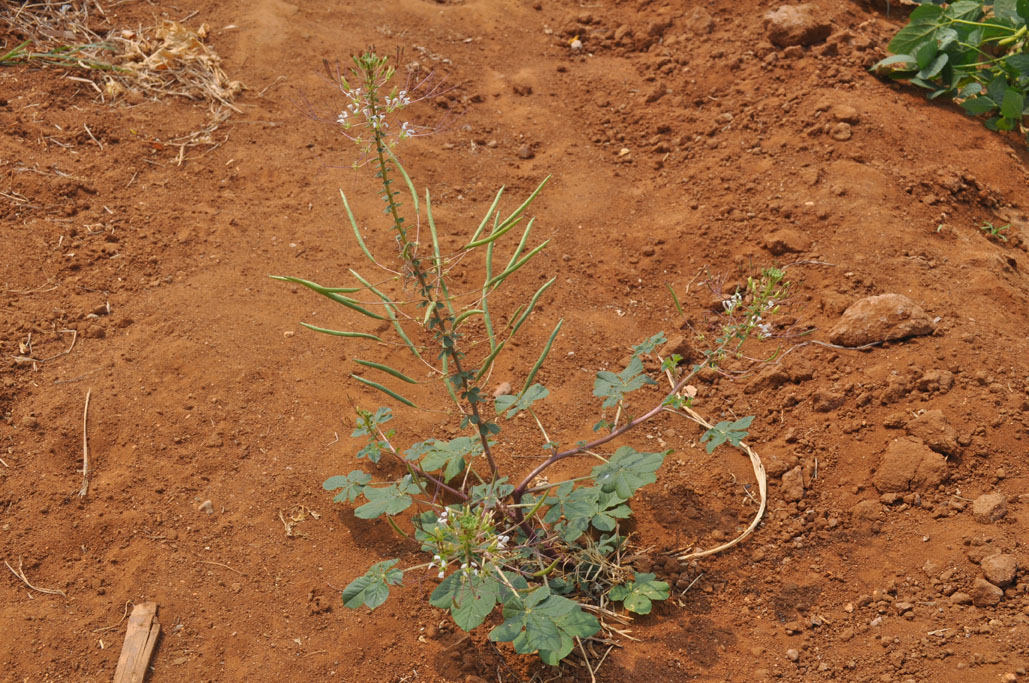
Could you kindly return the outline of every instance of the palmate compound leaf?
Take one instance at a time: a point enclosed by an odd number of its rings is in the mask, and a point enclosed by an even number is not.
[[[463,471],[465,466],[465,457],[480,452],[482,447],[479,439],[472,437],[458,437],[448,441],[431,439],[415,444],[405,452],[405,458],[409,460],[416,460],[421,457],[419,465],[425,472],[434,472],[443,468],[443,478],[449,480],[455,477]]]
[[[620,373],[605,371],[598,372],[596,376],[593,395],[599,397],[606,397],[601,407],[608,408],[616,406],[622,399],[625,394],[638,389],[647,384],[656,384],[656,382],[644,374],[643,360],[638,356],[633,356],[628,366]]]
[[[593,615],[583,611],[579,604],[566,598],[552,594],[548,586],[541,586],[525,596],[514,595],[505,601],[503,610],[504,622],[490,631],[489,638],[495,642],[512,642],[517,653],[526,654],[538,652],[541,659],[549,665],[556,666],[574,647],[576,638],[587,638],[600,631],[600,623]]]
[[[668,599],[670,592],[670,588],[668,583],[656,580],[656,575],[649,573],[644,574],[636,573],[634,579],[626,583],[612,587],[608,594],[609,598],[614,601],[620,601],[627,610],[641,615],[650,614],[652,607],[652,601]]]
[[[352,608],[357,608],[363,605],[373,610],[384,603],[389,593],[389,585],[402,585],[403,571],[392,568],[399,562],[398,558],[376,563],[367,571],[365,575],[356,579],[346,586],[342,593],[342,600],[345,607]]]
[[[626,500],[613,491],[605,491],[599,486],[573,488],[572,482],[566,482],[551,491],[545,503],[550,506],[543,519],[547,523],[553,525],[554,530],[566,543],[572,543],[579,539],[591,525],[599,531],[610,532],[616,528],[617,520],[630,517],[633,511],[625,504]]]
[[[340,490],[334,498],[334,502],[353,502],[357,497],[361,495],[365,487],[372,479],[371,475],[360,470],[355,470],[346,475],[339,475],[331,477],[323,482],[323,488],[328,491]]]
[[[662,465],[664,458],[672,451],[652,452],[640,452],[628,446],[622,446],[615,452],[607,463],[593,468],[592,475],[596,483],[606,492],[614,492],[624,500],[629,500],[638,488],[656,481],[655,471]]]
[[[368,502],[354,510],[355,516],[362,519],[374,519],[384,514],[390,516],[400,514],[413,504],[413,498],[407,494],[415,493],[419,490],[417,485],[411,480],[410,475],[405,475],[402,479],[386,487],[380,488],[364,487],[362,493]]]
[[[449,610],[456,624],[466,632],[478,627],[492,611],[502,595],[502,589],[506,588],[496,574],[491,570],[487,570],[477,575],[468,573],[462,569],[447,576],[433,592],[429,603],[436,607]]]
[[[664,332],[659,332],[640,344],[633,347],[633,355],[638,356],[651,353],[657,348],[662,345],[667,341]]]
[[[536,383],[527,388],[525,391],[517,395],[506,395],[498,396],[495,400],[495,407],[497,414],[507,411],[505,416],[508,420],[514,417],[520,412],[529,409],[533,403],[544,398],[549,395],[549,391],[543,385]]]
[[[738,448],[742,440],[748,436],[748,429],[755,416],[748,416],[734,421],[724,421],[717,424],[702,435],[701,442],[707,442],[706,450],[709,454],[720,445],[727,442]]]

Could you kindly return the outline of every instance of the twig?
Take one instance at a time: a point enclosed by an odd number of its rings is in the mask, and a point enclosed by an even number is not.
[[[73,329],[64,329],[60,332],[71,332],[73,335],[73,339],[68,349],[53,356],[43,359],[37,359],[30,356],[13,356],[14,361],[19,364],[28,363],[45,363],[68,354],[73,350],[77,339],[77,331]]]
[[[46,594],[58,594],[66,598],[67,598],[67,594],[63,591],[58,589],[51,589],[34,586],[27,578],[22,567],[22,560],[19,556],[19,566],[17,571],[5,560],[4,561],[5,566],[30,589]]]
[[[89,479],[88,480],[89,468],[88,437],[87,432],[88,410],[91,393],[91,388],[87,392],[83,416],[83,451],[82,484],[79,493],[79,497],[85,497],[88,491]]]
[[[133,604],[132,600],[125,602],[125,608],[123,616],[115,625],[94,629],[91,633],[98,633],[105,632],[111,630],[117,629],[124,620],[128,617],[129,613],[129,609]]]
[[[229,570],[242,576],[246,576],[244,573],[225,564],[213,561],[203,560],[198,560],[202,563],[218,566]]]
[[[104,146],[92,133],[86,124],[84,122],[83,126],[88,135],[93,142],[99,147],[100,151],[104,151]],[[91,85],[93,83],[90,81]],[[96,87],[94,83],[94,87]]]

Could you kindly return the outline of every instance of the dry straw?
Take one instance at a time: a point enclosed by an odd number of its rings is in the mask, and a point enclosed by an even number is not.
[[[164,21],[154,27],[130,29],[114,29],[97,0],[17,2],[0,0],[0,29],[7,43],[0,51],[0,66],[21,63],[62,67],[88,76],[103,101],[127,98],[177,96],[199,101],[215,102],[237,111],[231,102],[245,87],[241,82],[230,80],[221,67],[221,58],[204,42],[210,29],[204,23],[193,31],[182,21]],[[67,77],[77,80],[82,78],[66,73]],[[109,27],[106,31],[99,28],[103,23]]]

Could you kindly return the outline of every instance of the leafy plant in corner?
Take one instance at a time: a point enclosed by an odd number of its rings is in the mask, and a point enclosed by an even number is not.
[[[985,117],[984,124],[992,130],[1021,130],[1029,145],[1029,130],[1023,120],[1028,111],[1026,95],[1029,88],[1029,0],[959,0],[945,5],[922,4],[911,13],[908,24],[897,33],[887,47],[893,54],[871,67],[876,73],[897,80],[903,80],[929,91],[928,99],[945,98],[954,100],[970,115]]]
[[[421,196],[395,154],[393,145],[421,129],[391,119],[419,98],[414,90],[389,87],[394,71],[384,58],[369,52],[356,57],[349,74],[336,74],[347,104],[337,121],[343,133],[365,150],[376,173],[387,220],[396,243],[399,262],[389,265],[373,255],[342,190],[341,199],[358,247],[380,274],[372,278],[350,268],[351,285],[329,287],[297,277],[276,277],[310,289],[392,333],[330,329],[305,323],[304,327],[368,346],[379,360],[352,359],[361,370],[350,378],[392,400],[404,410],[416,410],[426,383],[438,383],[455,407],[449,413],[461,435],[445,439],[422,438],[393,427],[393,408],[359,409],[352,436],[366,443],[354,454],[376,472],[395,472],[384,480],[363,468],[327,479],[323,486],[362,519],[384,518],[397,532],[419,543],[427,561],[403,569],[396,558],[378,562],[343,590],[344,606],[377,608],[409,572],[430,572],[438,581],[429,603],[449,612],[460,629],[474,630],[499,610],[488,638],[511,643],[517,653],[537,653],[546,664],[556,665],[580,643],[602,632],[604,620],[626,619],[609,608],[619,601],[628,612],[649,613],[652,602],[669,598],[669,586],[651,574],[635,574],[620,561],[628,541],[619,524],[633,514],[629,502],[641,488],[654,482],[668,451],[642,451],[626,444],[606,453],[605,446],[659,415],[676,414],[712,428],[708,452],[724,442],[742,449],[751,418],[711,426],[692,411],[688,380],[762,330],[788,288],[781,271],[770,269],[725,307],[730,319],[715,347],[696,366],[680,368],[677,355],[659,363],[672,388],[662,395],[654,392],[655,381],[644,369],[666,340],[661,332],[635,347],[625,370],[597,372],[593,393],[614,416],[597,424],[595,438],[562,445],[544,425],[543,401],[550,392],[536,379],[563,325],[558,319],[516,393],[487,400],[484,388],[499,355],[512,343],[557,277],[549,279],[514,309],[501,312],[496,294],[549,243],[530,245],[534,223],[525,213],[547,183],[547,178],[509,213],[501,210],[503,187],[455,253],[444,253],[428,190]],[[510,446],[497,440],[504,422],[526,414],[539,429],[542,443]],[[469,291],[458,291],[449,275],[454,265],[472,273],[476,257],[482,283]],[[576,458],[593,464],[568,480],[548,481],[552,466]],[[646,392],[653,404],[635,417],[631,397]],[[538,459],[530,471],[521,471],[506,454]],[[409,358],[402,372],[393,360],[403,353]]]
[[[992,222],[986,221],[980,226],[980,230],[987,234],[990,238],[997,239],[1004,242],[1008,241],[1007,237],[1002,233],[1010,228],[1010,223],[1003,226],[995,226]]]

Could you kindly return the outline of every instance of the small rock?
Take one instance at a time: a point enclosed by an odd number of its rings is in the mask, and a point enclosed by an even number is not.
[[[873,484],[880,493],[896,493],[911,490],[923,490],[937,486],[945,480],[948,474],[946,460],[940,455],[932,451],[920,440],[910,437],[901,437],[892,441],[887,448],[873,478]]]
[[[980,523],[987,524],[998,520],[1004,517],[1007,513],[1007,498],[1003,493],[996,492],[980,495],[974,500],[972,506],[972,513],[975,520]]]
[[[1013,583],[1017,572],[1017,562],[1014,556],[1004,553],[996,553],[983,558],[980,565],[986,579],[991,583],[1002,588]]]
[[[957,433],[955,429],[949,422],[941,410],[933,409],[920,415],[906,425],[908,434],[920,439],[933,450],[944,455],[954,455],[958,453]]]
[[[575,37],[569,44],[570,49],[577,52],[583,49],[583,44],[581,40]]]
[[[934,330],[932,322],[926,312],[907,297],[897,294],[886,294],[862,299],[849,306],[829,333],[829,339],[832,343],[850,347],[855,347],[870,343],[903,339],[908,337],[932,334]]]
[[[997,605],[1003,598],[1003,590],[982,578],[977,578],[974,583],[970,593],[972,602],[977,607],[985,607]]]
[[[535,154],[531,146],[527,144],[523,144],[518,148],[517,153],[518,158],[526,160],[534,158]]]
[[[883,507],[877,500],[869,499],[858,502],[851,509],[851,513],[853,518],[872,522],[880,520],[883,515]]]
[[[781,229],[768,234],[763,241],[763,246],[773,255],[777,256],[789,253],[793,253],[804,252],[811,248],[812,240],[805,233],[790,229]]]
[[[907,602],[898,602],[893,605],[896,610],[898,614],[903,614],[911,611],[914,607],[913,603]]]
[[[812,394],[812,406],[815,411],[825,413],[833,411],[843,405],[845,398],[843,394],[825,390],[818,390]]]
[[[197,509],[200,511],[210,515],[214,513],[214,509],[213,504],[211,500],[206,500],[200,504]]]
[[[503,381],[495,389],[493,393],[493,397],[497,398],[501,396],[510,395],[512,391],[512,386],[510,382]]]
[[[764,21],[769,40],[778,47],[782,48],[794,45],[810,45],[823,41],[828,37],[832,30],[831,23],[818,17],[826,16],[808,4],[793,6],[783,6],[765,14]]]
[[[39,425],[39,421],[34,415],[28,415],[23,417],[21,421],[22,426],[29,429],[36,429]]]
[[[945,392],[952,388],[954,384],[954,374],[945,370],[929,370],[924,373],[917,383],[917,387],[920,391],[927,392],[939,391],[940,392]]]
[[[831,127],[829,133],[834,140],[841,141],[848,141],[852,136],[852,129],[850,125],[844,122],[839,122]]]
[[[972,597],[967,593],[958,591],[951,594],[949,599],[952,604],[959,605],[967,605],[972,604]]]
[[[682,25],[695,34],[710,34],[714,27],[714,21],[711,14],[704,8],[695,6],[687,12],[682,19]]]
[[[856,125],[860,120],[860,116],[858,112],[855,108],[848,105],[838,104],[831,107],[829,114],[837,121],[852,125]]]
[[[784,474],[781,479],[782,487],[780,495],[783,500],[789,502],[793,502],[802,500],[804,496],[803,468],[798,465]]]
[[[786,657],[789,661],[794,662],[798,662],[800,658],[800,653],[798,649],[794,648],[791,648],[786,651]]]

